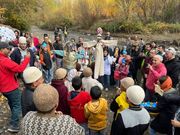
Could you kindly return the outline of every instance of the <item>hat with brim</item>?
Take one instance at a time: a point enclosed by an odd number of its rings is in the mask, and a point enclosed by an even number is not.
[[[5,48],[10,49],[14,47],[10,46],[7,42],[0,42],[0,49],[4,49]]]

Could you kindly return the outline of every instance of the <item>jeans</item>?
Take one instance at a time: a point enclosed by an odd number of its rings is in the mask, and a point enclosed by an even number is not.
[[[85,135],[89,135],[89,131],[88,128],[87,123],[83,123],[79,125],[82,126],[85,130]]]
[[[11,116],[10,125],[14,127],[19,127],[19,123],[21,115],[22,110],[21,107],[21,94],[20,90],[16,89],[10,92],[4,93],[2,94],[8,99],[8,103],[11,110]]]
[[[110,86],[110,75],[104,75],[103,78],[103,82],[104,88],[108,88],[109,90]]]
[[[89,130],[89,135],[105,135],[105,129],[100,130],[98,131],[90,129]]]
[[[150,127],[149,128],[149,135],[156,135],[156,131]]]
[[[63,67],[63,62],[62,58],[57,58],[56,56],[56,69]]]
[[[51,81],[53,78],[53,68],[52,68],[48,70],[43,69],[43,72],[45,83],[49,84],[47,83],[51,83]]]

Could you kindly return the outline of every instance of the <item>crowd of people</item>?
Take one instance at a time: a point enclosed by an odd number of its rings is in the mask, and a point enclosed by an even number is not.
[[[55,42],[51,41],[48,34],[43,34],[43,41],[41,41],[31,33],[28,32],[21,36],[19,31],[15,31],[16,39],[9,42],[0,42],[0,91],[5,98],[6,96],[11,112],[11,116],[8,129],[9,132],[18,132],[24,135],[56,135],[60,134],[67,135],[107,135],[106,131],[108,119],[107,111],[111,110],[114,114],[111,130],[108,134],[115,135],[141,135],[148,130],[150,135],[154,135],[157,133],[172,135],[180,135],[180,87],[179,83],[180,73],[180,63],[179,58],[176,54],[175,48],[165,46],[161,44],[159,45],[154,42],[146,42],[136,36],[128,38],[125,44],[120,46],[116,44],[116,42],[111,36],[109,31],[103,39],[103,32],[102,28],[97,28],[97,40],[86,42],[83,41],[83,37],[79,37],[78,42],[73,38],[69,38],[66,31],[65,40],[62,41],[62,36],[56,29],[55,34]],[[115,96],[109,105],[107,99],[102,97],[102,91],[106,92],[113,91]],[[157,107],[142,107],[142,103],[155,103]],[[19,81],[24,83],[24,89],[20,90],[19,85]],[[149,116],[154,113],[153,117]]]

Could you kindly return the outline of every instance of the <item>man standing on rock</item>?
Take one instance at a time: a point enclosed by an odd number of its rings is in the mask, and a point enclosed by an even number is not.
[[[14,132],[14,133],[19,131],[19,124],[21,112],[21,93],[19,89],[18,90],[19,85],[16,78],[15,79],[15,74],[18,73],[23,72],[30,60],[30,55],[29,51],[20,65],[19,65],[13,61],[9,58],[9,55],[11,48],[8,43],[2,42],[0,42],[0,92],[8,99],[8,103],[10,107],[11,111],[11,114],[10,125],[8,129],[9,132]]]

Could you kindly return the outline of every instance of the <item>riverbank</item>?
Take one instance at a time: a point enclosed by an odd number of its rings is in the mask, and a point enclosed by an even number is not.
[[[128,37],[137,36],[140,38],[141,38],[146,42],[150,42],[154,41],[158,43],[159,44],[163,44],[167,46],[173,45],[172,46],[180,47],[180,33],[168,33],[166,32],[162,34],[135,34],[117,33],[111,33],[111,34],[113,38],[118,40],[119,45],[122,46],[125,42]],[[86,30],[75,28],[68,30],[68,37],[71,38],[75,38],[77,42],[79,36],[82,36],[86,41],[89,40],[95,40],[96,38],[96,32],[94,31]],[[54,38],[54,32],[52,31],[45,30],[41,29],[36,26],[32,26],[31,28],[31,32],[36,36],[41,39],[42,39],[44,33],[47,33],[50,37],[53,42]],[[105,34],[106,34],[106,32],[102,33]]]

